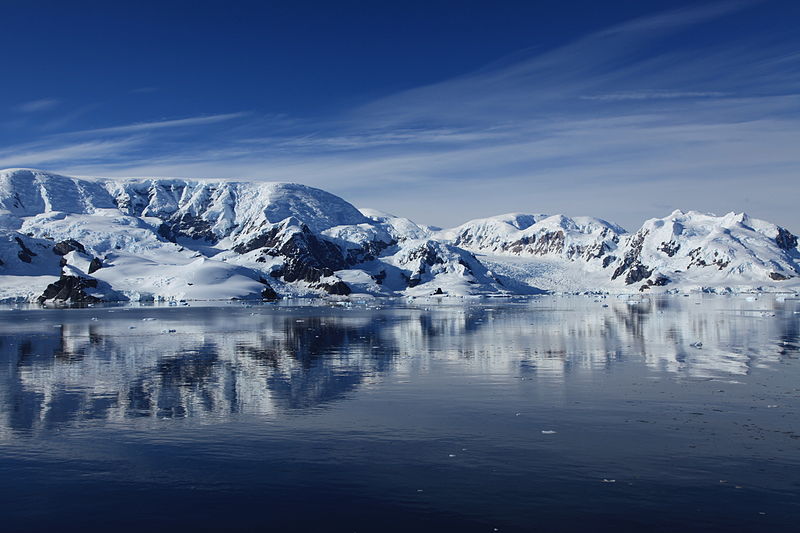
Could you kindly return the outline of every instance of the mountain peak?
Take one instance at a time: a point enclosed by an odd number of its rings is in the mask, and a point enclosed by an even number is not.
[[[297,183],[168,178],[73,178],[35,169],[4,169],[0,175],[0,298],[46,299],[53,295],[80,303],[100,299],[259,298],[263,295],[350,294],[459,296],[489,294],[530,294],[538,291],[741,290],[800,290],[800,254],[797,237],[773,224],[737,212],[719,216],[677,209],[666,217],[650,219],[634,234],[598,217],[512,213],[472,220],[452,229],[440,230],[376,210],[361,209],[326,191]]]

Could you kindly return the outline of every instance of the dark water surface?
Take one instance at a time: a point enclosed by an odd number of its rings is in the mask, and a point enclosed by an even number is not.
[[[0,529],[4,531],[345,531],[797,531],[800,514],[800,301],[690,296],[629,302],[618,298],[543,297],[530,300],[440,305],[270,306],[154,307],[0,311]]]

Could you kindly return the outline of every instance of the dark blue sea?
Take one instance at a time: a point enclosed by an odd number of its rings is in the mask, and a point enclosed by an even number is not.
[[[298,300],[270,306],[234,303],[68,309],[4,308],[0,311],[0,530],[4,532],[53,531],[274,531],[278,532],[751,531],[797,531],[800,506],[800,301],[777,296],[674,296],[659,298],[540,297],[515,300],[433,301],[362,301],[349,306]]]

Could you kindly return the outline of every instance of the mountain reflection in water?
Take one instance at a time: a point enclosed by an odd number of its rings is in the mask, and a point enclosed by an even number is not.
[[[623,362],[645,366],[654,372],[668,372],[677,379],[729,379],[748,374],[754,367],[770,367],[798,355],[798,302],[765,297],[753,302],[741,297],[693,297],[645,298],[636,302],[615,298],[545,297],[513,302],[485,302],[450,305],[334,308],[326,306],[243,306],[239,304],[181,308],[99,308],[76,310],[3,310],[0,325],[0,438],[55,428],[88,420],[122,420],[136,418],[223,420],[239,412],[274,418],[284,413],[322,408],[365,386],[377,385],[386,378],[407,379],[425,375],[433,361],[453,361],[453,371],[482,376],[538,380],[552,384],[564,383],[572,376],[604,372]]]

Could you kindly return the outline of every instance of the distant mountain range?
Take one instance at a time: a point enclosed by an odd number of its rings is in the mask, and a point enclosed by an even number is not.
[[[560,215],[510,214],[470,221],[456,228],[441,230],[377,211],[357,208],[333,194],[299,184],[165,179],[81,179],[28,169],[0,170],[0,301],[24,301],[86,303],[115,300],[274,299],[283,296],[371,294],[381,296],[451,296],[532,294],[544,292],[651,292],[704,290],[718,292],[754,291],[800,292],[800,252],[797,237],[782,227],[742,214],[715,215],[676,211],[663,218],[647,220],[634,234],[601,219]]]

